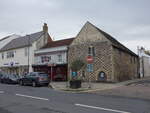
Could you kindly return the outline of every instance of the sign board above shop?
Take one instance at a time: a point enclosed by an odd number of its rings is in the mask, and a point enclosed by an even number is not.
[[[52,64],[46,64],[51,67],[52,66],[56,66],[56,64],[54,63],[50,63]]]

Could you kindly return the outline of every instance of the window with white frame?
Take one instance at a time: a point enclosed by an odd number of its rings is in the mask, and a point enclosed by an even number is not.
[[[50,62],[51,58],[51,56],[41,56],[41,63],[46,63]]]
[[[62,62],[62,55],[60,55],[62,54],[58,55],[58,62]]]
[[[88,55],[93,56],[95,56],[95,47],[94,46],[90,46],[89,48],[88,46]]]
[[[7,58],[13,58],[14,56],[14,51],[8,51],[7,54]]]

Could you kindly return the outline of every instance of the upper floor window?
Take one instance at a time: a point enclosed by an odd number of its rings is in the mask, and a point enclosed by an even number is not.
[[[28,50],[27,46],[24,50],[24,55],[27,56],[28,56]]]
[[[90,46],[88,49],[88,55],[93,56],[95,56],[95,47],[94,46]]]
[[[2,59],[4,59],[4,53],[1,54]]]
[[[14,51],[11,51],[7,52],[7,58],[13,58],[14,56]]]
[[[42,63],[46,63],[50,62],[51,58],[51,56],[41,56],[41,61]]]
[[[62,55],[58,55],[58,62],[62,62]]]

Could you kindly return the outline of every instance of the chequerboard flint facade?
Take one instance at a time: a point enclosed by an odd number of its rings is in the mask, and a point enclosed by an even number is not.
[[[136,78],[138,74],[138,56],[123,45],[111,36],[98,28],[90,23],[88,21],[83,27],[71,44],[69,47],[68,56],[68,74],[69,78],[71,78],[70,74],[71,70],[70,66],[73,61],[77,59],[80,59],[82,60],[87,64],[77,73],[81,76],[83,76],[83,80],[86,81],[108,81],[113,82],[122,81],[124,80]],[[93,68],[92,72],[88,72],[87,67],[88,64],[87,63],[86,58],[90,53],[91,57],[92,55],[94,60],[92,64],[91,64]],[[92,48],[92,49],[89,48],[93,47]]]
[[[86,63],[86,65],[79,70],[78,75],[82,77],[84,81],[106,81],[115,82],[130,79],[136,78],[138,74],[138,56],[123,45],[111,36],[90,23],[88,21],[83,27],[76,37],[68,39],[56,41],[53,41],[48,32],[48,28],[45,23],[41,32],[34,33],[27,36],[21,37],[14,39],[7,44],[2,47],[0,51],[1,56],[0,61],[0,69],[8,73],[13,73],[21,75],[25,72],[29,70],[30,71],[43,71],[49,74],[53,79],[61,76],[63,79],[61,80],[70,80],[72,76],[72,71],[70,67],[71,64],[74,60],[79,59]],[[93,69],[89,73],[87,69],[87,63],[86,59],[90,54],[93,58],[93,62],[91,64]],[[53,71],[51,69],[53,65]],[[28,58],[29,55],[29,60]]]

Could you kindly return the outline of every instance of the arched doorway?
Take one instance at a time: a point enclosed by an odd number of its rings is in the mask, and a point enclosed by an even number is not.
[[[107,76],[106,76],[105,72],[101,71],[100,73],[99,71],[98,77],[98,81],[106,81],[107,80]]]

